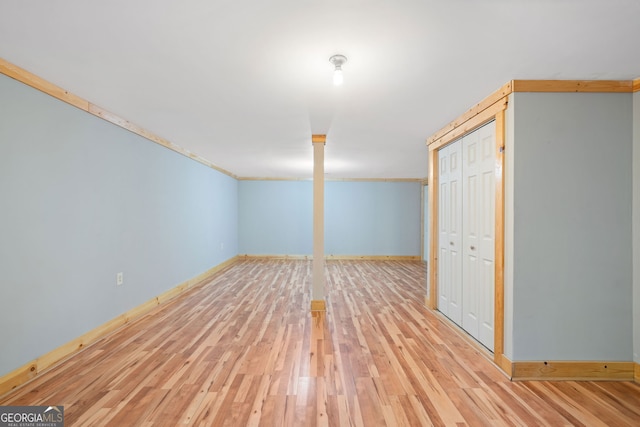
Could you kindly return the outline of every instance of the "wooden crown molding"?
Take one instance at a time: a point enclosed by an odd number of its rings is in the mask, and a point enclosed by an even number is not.
[[[68,104],[122,128],[191,159],[231,177],[237,179],[238,177],[226,170],[178,145],[171,142],[145,129],[78,96],[73,94],[46,80],[1,58],[0,59],[0,73],[5,75]]]
[[[430,149],[436,149],[459,137],[491,119],[500,103],[504,103],[506,109],[506,99],[513,92],[543,92],[552,93],[556,92],[571,93],[581,92],[588,93],[627,93],[640,91],[640,78],[632,80],[513,80],[509,82],[429,137],[426,142]]]
[[[57,99],[67,103],[87,112],[89,111],[89,102],[33,74],[1,58],[0,59],[0,73],[1,73],[20,82],[43,92]]]
[[[597,80],[512,80],[512,92],[574,92],[603,93],[627,93],[632,91],[633,81]]]

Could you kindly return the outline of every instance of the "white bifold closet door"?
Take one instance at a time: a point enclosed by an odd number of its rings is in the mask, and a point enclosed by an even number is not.
[[[439,297],[439,310],[489,349],[493,351],[494,339],[494,281],[495,187],[495,124],[491,122],[440,150],[439,199],[440,251],[438,283]],[[452,162],[456,164],[456,168],[451,168]],[[443,176],[442,167],[447,168]]]
[[[439,310],[457,324],[461,324],[462,320],[462,191],[462,153],[461,144],[453,143],[439,151],[439,236],[438,283],[439,299],[438,306]]]

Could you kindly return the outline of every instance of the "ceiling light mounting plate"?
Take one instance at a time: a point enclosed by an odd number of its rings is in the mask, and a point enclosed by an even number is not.
[[[346,56],[337,54],[330,57],[329,60],[334,66],[338,69],[345,63],[347,62],[347,58]]]

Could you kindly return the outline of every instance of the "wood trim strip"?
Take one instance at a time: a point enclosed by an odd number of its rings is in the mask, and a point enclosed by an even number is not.
[[[238,178],[234,174],[191,152],[143,128],[130,122],[125,119],[102,108],[89,102],[88,112],[91,114],[149,140],[162,146],[178,153],[220,172],[236,179]]]
[[[293,255],[279,254],[273,255],[251,254],[243,254],[238,256],[239,258],[245,260],[254,259],[277,260],[307,260],[312,259],[312,255]]]
[[[425,185],[421,183],[420,194],[420,212],[421,216],[420,221],[420,256],[424,261],[425,255],[425,236],[426,232],[425,219],[426,212],[425,205]]]
[[[526,361],[522,362],[513,362],[513,380],[620,380],[629,381],[634,379],[634,366],[633,362],[596,361]]]
[[[494,360],[497,365],[504,371],[507,376],[511,379],[513,375],[513,362],[510,360],[503,354],[496,356],[494,353]]]
[[[12,78],[35,89],[45,93],[59,100],[74,106],[79,109],[102,119],[167,148],[229,176],[236,179],[238,178],[234,174],[191,152],[135,124],[88,101],[63,89],[58,86],[39,77],[28,71],[0,58],[0,73]]]
[[[494,360],[497,365],[502,366],[501,361],[504,351],[504,222],[504,160],[505,138],[505,111],[501,110],[495,116],[495,213],[494,258],[494,356]]]
[[[496,91],[491,94],[483,100],[471,108],[466,112],[444,127],[435,133],[427,139],[427,145],[430,145],[435,142],[476,116],[484,112],[488,108],[492,106],[497,102],[506,97],[512,92],[512,82],[508,82]]]
[[[89,108],[89,102],[33,74],[1,58],[0,59],[0,73],[47,94],[57,99],[72,105],[87,112]]]
[[[423,261],[420,255],[403,256],[382,255],[325,255],[325,260],[352,260],[375,261]],[[241,259],[259,259],[282,260],[292,259],[309,260],[313,258],[312,255],[266,255],[244,254],[237,256]]]
[[[430,184],[428,189],[429,205],[429,256],[428,269],[429,291],[428,297],[429,301],[428,307],[433,310],[437,309],[437,287],[438,239],[439,234],[438,231],[439,188],[439,173],[438,150],[433,146],[429,146],[428,171]]]
[[[325,182],[416,182],[427,186],[427,180],[423,178],[325,178]],[[240,181],[312,181],[312,178],[279,177],[236,177]]]
[[[634,363],[634,381],[640,383],[640,363]]]
[[[423,261],[420,255],[401,256],[385,255],[325,255],[325,260],[356,260],[379,261]]]
[[[512,92],[588,92],[593,93],[597,92],[610,93],[625,93],[632,92],[633,88],[633,81],[602,80],[512,80]]]
[[[333,181],[331,182],[414,182],[421,183],[425,185],[426,180],[423,178],[326,178],[325,182]]]
[[[18,387],[88,346],[132,321],[141,317],[159,305],[164,304],[197,285],[202,283],[212,276],[228,268],[238,261],[239,257],[234,257],[190,279],[113,319],[45,354],[0,378],[0,396]]]
[[[640,78],[636,78],[638,79],[633,80],[632,88],[633,92],[636,92],[640,91]]]
[[[454,129],[441,137],[430,142],[429,148],[438,149],[442,147],[489,122],[495,119],[496,114],[506,109],[508,105],[508,97],[503,97],[491,105],[476,114],[463,123],[459,123]]]

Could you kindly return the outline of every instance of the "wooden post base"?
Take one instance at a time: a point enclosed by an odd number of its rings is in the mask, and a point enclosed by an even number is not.
[[[311,303],[311,311],[322,311],[322,312],[326,311],[326,304],[324,300],[312,300]]]

